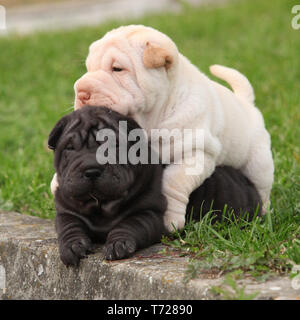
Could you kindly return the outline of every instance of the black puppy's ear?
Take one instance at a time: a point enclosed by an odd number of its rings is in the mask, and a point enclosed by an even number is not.
[[[62,134],[64,129],[68,122],[67,116],[64,116],[64,117],[60,119],[50,133],[48,140],[48,148],[54,150],[55,150],[57,143],[59,139]]]

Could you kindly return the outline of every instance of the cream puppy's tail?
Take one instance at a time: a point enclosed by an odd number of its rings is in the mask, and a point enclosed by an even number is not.
[[[215,76],[229,83],[233,90],[236,95],[241,97],[245,99],[251,103],[254,103],[255,98],[254,91],[250,83],[246,77],[236,70],[234,69],[219,65],[214,65],[210,66],[210,72]]]

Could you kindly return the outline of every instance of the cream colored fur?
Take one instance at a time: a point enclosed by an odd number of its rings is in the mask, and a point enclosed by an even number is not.
[[[75,108],[81,108],[84,104],[95,105],[104,105],[132,117],[149,132],[153,128],[181,129],[188,128],[194,129],[198,128],[204,131],[205,147],[196,151],[204,158],[204,171],[197,175],[186,175],[186,165],[173,164],[167,167],[164,173],[163,189],[168,201],[168,208],[164,218],[167,229],[172,230],[172,223],[178,228],[183,228],[185,221],[185,211],[190,193],[212,174],[217,165],[229,165],[240,169],[255,185],[262,199],[265,212],[268,205],[273,179],[273,163],[270,145],[270,137],[265,127],[261,112],[255,107],[253,89],[246,77],[236,70],[217,65],[211,66],[210,72],[231,85],[233,92],[217,82],[211,80],[179,53],[173,41],[159,31],[143,26],[125,26],[109,32],[101,39],[92,44],[86,61],[87,71],[74,85],[76,95]],[[55,190],[55,177],[51,189]],[[115,67],[123,69],[115,73]],[[196,147],[191,145],[191,150]]]

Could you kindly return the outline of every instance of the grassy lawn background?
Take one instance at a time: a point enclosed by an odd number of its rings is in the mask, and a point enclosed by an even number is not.
[[[217,8],[186,9],[183,13],[176,15],[164,14],[127,22],[149,25],[169,35],[176,43],[180,51],[204,72],[208,74],[209,65],[217,63],[236,68],[246,75],[255,88],[256,103],[265,117],[266,126],[271,133],[276,172],[272,196],[273,214],[259,224],[250,224],[251,231],[239,231],[225,227],[211,231],[209,224],[202,225],[201,230],[191,229],[187,232],[193,244],[188,239],[175,242],[176,246],[192,248],[194,252],[205,252],[213,258],[215,252],[222,252],[221,257],[232,257],[253,251],[271,255],[266,264],[282,259],[286,266],[290,258],[300,264],[299,237],[300,213],[300,61],[300,31],[293,30],[291,25],[293,1],[275,0],[252,0],[238,2]],[[59,118],[71,110],[74,98],[73,85],[76,79],[86,71],[84,63],[89,44],[102,36],[109,30],[120,25],[117,21],[97,27],[81,28],[77,30],[36,34],[24,37],[18,36],[0,39],[0,209],[13,210],[46,218],[53,218],[55,213],[53,202],[49,187],[54,171],[52,164],[52,154],[47,149],[47,140],[49,132]],[[281,263],[273,270],[283,269]],[[228,234],[235,231],[236,238]],[[251,247],[250,243],[256,243],[256,247]],[[236,239],[240,239],[243,243],[238,243]]]

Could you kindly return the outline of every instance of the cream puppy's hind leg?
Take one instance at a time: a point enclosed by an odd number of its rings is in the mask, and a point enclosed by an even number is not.
[[[50,187],[51,191],[52,194],[55,195],[55,192],[59,185],[57,179],[57,174],[55,173],[52,179]]]
[[[263,214],[265,214],[270,202],[270,195],[272,187],[274,176],[274,166],[272,154],[270,146],[270,138],[268,133],[265,129],[264,132],[256,138],[250,150],[247,163],[242,169],[242,172],[248,177],[251,182],[253,182],[261,198],[263,204],[262,211]]]
[[[271,149],[271,143],[269,134],[264,127],[263,121],[262,117],[257,117],[257,122],[261,123],[261,127],[257,132],[253,138],[253,141],[251,145],[246,165],[242,169],[243,172],[255,186],[260,195],[263,205],[262,212],[265,213],[268,206],[273,181],[274,167]],[[246,77],[236,70],[226,67],[218,65],[214,65],[210,67],[211,73],[217,77],[229,83],[233,90],[235,95],[254,106],[254,100],[255,98],[253,89],[250,83]]]

